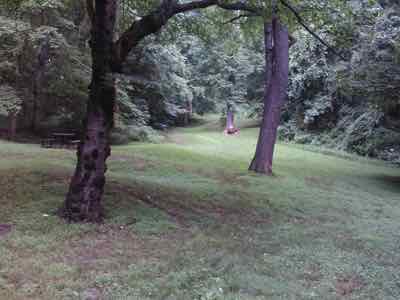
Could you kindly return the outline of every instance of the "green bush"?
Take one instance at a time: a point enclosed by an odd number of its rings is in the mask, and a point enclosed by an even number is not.
[[[155,130],[150,127],[146,126],[128,126],[124,127],[119,127],[114,129],[111,134],[111,143],[115,145],[120,145],[127,144],[131,142],[150,142],[157,143],[162,141],[162,136]]]

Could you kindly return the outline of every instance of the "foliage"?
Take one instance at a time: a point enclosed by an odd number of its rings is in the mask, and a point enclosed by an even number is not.
[[[398,117],[399,111],[398,98],[396,91],[397,81],[399,72],[396,57],[395,45],[399,34],[399,28],[396,24],[397,13],[390,7],[384,10],[375,4],[356,2],[360,5],[353,8],[352,12],[354,17],[353,38],[346,52],[349,62],[339,61],[333,57],[331,53],[320,47],[316,41],[303,32],[296,32],[297,42],[291,49],[291,69],[289,95],[289,100],[282,118],[284,124],[280,131],[285,139],[316,144],[321,144],[355,153],[386,159],[398,162],[399,152],[398,144],[400,140]],[[329,37],[321,30],[320,35],[332,43],[336,43],[334,35]]]
[[[245,3],[259,7],[264,17],[243,17],[231,23],[227,21],[244,13],[223,10],[214,7],[178,15],[171,19],[165,29],[145,41],[131,55],[126,68],[129,72],[118,79],[118,109],[116,115],[116,140],[125,141],[140,139],[145,136],[149,125],[159,128],[176,125],[185,108],[186,102],[192,100],[195,112],[202,113],[224,111],[227,102],[235,103],[240,112],[244,110],[253,115],[259,115],[262,110],[264,64],[263,49],[263,23],[271,18],[271,1],[260,2],[251,0]],[[290,1],[309,27],[351,60],[352,68],[342,63],[307,33],[302,31],[293,13],[279,3],[278,14],[282,21],[289,26],[292,34],[298,40],[291,50],[291,80],[289,92],[289,102],[281,118],[285,124],[282,132],[291,139],[339,145],[336,141],[348,136],[345,140],[358,140],[358,133],[347,131],[362,114],[377,110],[385,113],[384,122],[389,130],[397,131],[396,114],[399,106],[397,92],[398,43],[395,12],[385,13],[375,1]],[[86,93],[89,60],[85,40],[77,42],[82,28],[69,11],[62,8],[72,6],[71,1],[29,1],[24,4],[25,9],[37,6],[55,8],[55,17],[47,18],[47,11],[42,18],[51,21],[42,25],[52,25],[65,39],[67,44],[58,48],[67,51],[56,60],[67,62],[61,67],[60,63],[50,66],[48,96],[43,102],[56,99],[53,103],[67,102],[71,105],[61,107],[56,114],[49,111],[42,122],[46,126],[74,119],[81,119],[81,114],[75,116],[74,111],[83,107],[77,99],[85,99]],[[152,11],[159,4],[153,1],[125,1],[120,2],[119,34],[134,20]],[[18,82],[26,83],[32,74],[27,70],[36,55],[36,43],[42,39],[39,31],[30,35],[27,41],[33,48],[26,47],[22,55],[24,78]],[[358,146],[343,145],[339,147],[363,154],[375,153],[372,146],[383,147],[381,143],[375,142],[375,133],[361,139]],[[13,86],[16,74],[11,52],[21,53],[14,50],[6,52],[8,64],[1,64],[2,77],[6,84]],[[65,80],[53,81],[55,70],[60,70]],[[393,142],[382,151],[386,152],[393,148]],[[69,19],[58,23],[60,15]],[[67,30],[64,25],[72,23],[72,28]],[[387,45],[387,49],[382,51],[376,48]],[[16,2],[3,0],[10,5]],[[309,138],[309,129],[314,135]]]
[[[0,88],[0,115],[5,115],[7,116],[12,113],[13,114],[18,114],[22,107],[22,100],[17,94],[16,90],[10,86],[6,85],[1,85]]]
[[[14,12],[20,8],[20,7],[25,0],[0,0],[0,9],[3,9],[9,11]]]

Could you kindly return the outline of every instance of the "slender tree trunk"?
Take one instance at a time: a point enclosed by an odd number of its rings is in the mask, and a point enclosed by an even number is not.
[[[234,114],[232,110],[230,109],[228,109],[227,113],[226,128],[228,131],[234,129]]]
[[[115,80],[112,73],[112,50],[117,4],[117,0],[96,0],[95,16],[92,27],[92,45],[93,69],[89,103],[87,107],[87,114],[84,126],[84,135],[78,148],[76,169],[71,181],[69,189],[64,205],[61,210],[61,215],[70,222],[101,222],[103,218],[103,210],[101,202],[105,185],[106,161],[110,154],[109,134],[113,124],[113,113],[116,94],[115,85]]]
[[[187,100],[186,104],[188,113],[189,114],[189,118],[192,118],[193,114],[193,104],[192,100]]]
[[[289,38],[287,28],[281,24],[277,18],[273,18],[272,24],[265,24],[266,75],[265,78],[264,104],[264,112],[258,141],[255,155],[249,168],[249,170],[270,175],[272,174],[272,167],[273,157],[282,106],[287,96],[289,61]]]
[[[191,124],[189,123],[191,122],[193,115],[193,107],[192,100],[187,100],[186,103],[186,110],[187,112],[185,116],[185,125]]]
[[[14,112],[10,112],[8,118],[9,116],[9,129],[8,136],[9,140],[14,140],[16,135],[17,127],[17,114]]]
[[[32,109],[31,130],[34,132],[36,132],[38,128],[37,127],[39,120],[39,114],[40,110],[39,103],[39,98],[42,93],[42,89],[44,73],[47,64],[50,57],[50,37],[46,36],[45,40],[41,43],[37,59],[37,64],[34,75],[33,82],[33,105]]]
[[[235,134],[238,130],[235,128],[234,123],[234,113],[231,105],[229,104],[227,105],[227,109],[226,124],[225,133],[230,134]]]

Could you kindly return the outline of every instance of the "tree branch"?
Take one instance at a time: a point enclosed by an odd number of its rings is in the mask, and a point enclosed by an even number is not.
[[[182,13],[193,10],[197,9],[206,8],[217,4],[217,0],[202,0],[198,1],[195,1],[176,5],[174,10],[175,12],[175,14]]]
[[[230,4],[219,2],[221,1],[217,1],[216,5],[221,8],[228,10],[241,11],[246,11],[258,16],[261,16],[259,8],[246,5],[244,2],[238,2]]]
[[[334,48],[327,42],[325,41],[317,34],[311,29],[309,27],[304,21],[302,17],[300,15],[298,11],[285,0],[280,0],[280,2],[292,12],[301,26],[315,38],[322,44],[325,46],[336,55],[342,59],[342,60],[346,61],[346,58],[343,56]]]
[[[291,48],[297,41],[297,39],[293,36],[290,34],[289,35],[289,48]]]
[[[93,0],[86,0],[86,7],[89,18],[91,20],[91,24],[93,25],[95,17],[95,10]]]
[[[249,17],[254,17],[258,15],[252,14],[242,14],[237,16],[233,18],[231,18],[231,19],[227,21],[222,23],[222,24],[226,25],[224,24],[229,24],[242,18]]]
[[[221,3],[220,0],[198,0],[186,3],[180,4],[175,0],[162,0],[160,6],[152,12],[138,20],[133,22],[132,24],[113,45],[113,52],[112,69],[117,72],[121,70],[122,64],[128,56],[130,51],[144,38],[149,35],[158,32],[168,21],[172,17],[177,14],[186,12],[197,9],[206,8],[212,6],[217,6],[227,10],[246,11],[254,15],[260,16],[259,9],[249,6],[242,2],[232,3],[231,4]]]

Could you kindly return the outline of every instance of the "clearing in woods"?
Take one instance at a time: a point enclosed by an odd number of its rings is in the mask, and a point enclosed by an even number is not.
[[[226,137],[218,127],[209,123],[198,127],[175,130],[162,144],[133,144],[113,148],[113,154],[110,160],[105,199],[107,218],[103,225],[75,224],[67,225],[53,214],[63,201],[76,156],[71,150],[43,149],[37,146],[0,142],[0,299],[163,299],[174,300],[202,299],[244,300],[267,299],[375,299],[400,300],[400,170],[383,163],[343,154],[325,153],[294,145],[278,144],[273,178],[247,173],[247,167],[254,153],[257,132],[255,128],[242,129],[239,135]]]

